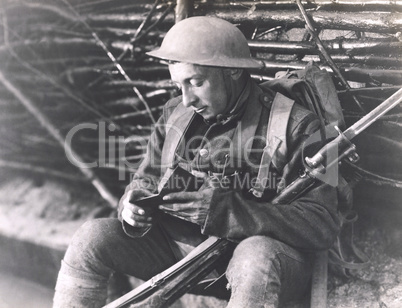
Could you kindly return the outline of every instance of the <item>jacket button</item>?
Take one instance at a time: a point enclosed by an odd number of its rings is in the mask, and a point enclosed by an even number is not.
[[[262,101],[266,103],[269,103],[270,101],[270,100],[269,96],[268,96],[264,94],[262,94],[260,98],[261,100]]]
[[[206,149],[201,149],[199,152],[200,156],[204,158],[208,156],[209,155],[209,151]]]

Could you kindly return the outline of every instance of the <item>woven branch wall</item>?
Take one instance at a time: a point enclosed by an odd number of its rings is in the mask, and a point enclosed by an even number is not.
[[[21,1],[3,1],[0,5],[0,69],[6,79],[28,98],[70,144],[84,163],[95,163],[94,173],[118,196],[143,156],[152,125],[161,113],[161,105],[178,93],[169,80],[169,74],[166,65],[146,56],[145,52],[157,47],[180,13],[182,1],[114,1],[43,0]],[[314,23],[319,38],[349,84],[352,92],[368,112],[402,86],[401,45],[402,4],[397,1],[336,1],[318,0],[303,3]],[[264,62],[264,69],[250,71],[257,82],[273,78],[276,72],[302,68],[311,60],[333,72],[305,28],[305,22],[296,4],[288,0],[273,1],[194,1],[191,14],[221,17],[237,25],[249,40],[252,56]],[[22,170],[80,181],[84,178],[73,163],[68,160],[64,149],[38,120],[6,86],[0,84],[0,170]],[[360,175],[374,194],[379,191],[388,191],[388,201],[398,203],[402,177],[400,157],[401,149],[401,107],[397,107],[356,140],[361,160],[358,166]],[[348,126],[364,115],[337,77],[334,76]]]

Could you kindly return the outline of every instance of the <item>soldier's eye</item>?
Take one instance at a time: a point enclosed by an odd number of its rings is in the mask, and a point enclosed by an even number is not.
[[[202,86],[204,81],[199,79],[191,79],[190,82],[191,85],[195,87],[199,87]]]

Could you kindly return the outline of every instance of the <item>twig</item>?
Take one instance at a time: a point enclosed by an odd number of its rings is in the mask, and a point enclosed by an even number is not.
[[[75,20],[74,16],[71,16],[73,15],[67,13],[59,8],[53,5],[48,5],[41,3],[29,3],[25,1],[21,4],[25,7],[27,7],[31,10],[36,10],[48,12],[55,14],[58,18],[70,21],[70,22],[74,22]]]
[[[146,113],[145,109],[144,111],[140,111],[128,113],[127,112],[123,114],[114,116],[113,119],[116,120],[123,120],[129,118],[133,118],[145,115]],[[157,107],[153,107],[152,110],[155,111],[161,111],[163,108],[163,106],[159,106]]]
[[[155,1],[150,11],[145,19],[137,29],[133,37],[134,42],[135,40],[138,36],[144,27],[150,20],[157,7],[158,3],[159,5],[160,0],[155,0]]]
[[[71,145],[66,142],[60,132],[40,110],[36,106],[33,102],[28,99],[25,95],[6,79],[2,72],[0,70],[0,81],[24,106],[55,139],[58,143],[70,153],[72,157],[78,158],[79,161],[82,161],[79,154],[72,149]],[[79,169],[98,191],[103,198],[108,202],[111,208],[117,208],[118,200],[109,190],[95,174],[91,169],[83,167],[78,167]]]
[[[347,12],[337,13],[325,11],[319,11],[317,12],[308,12],[313,16],[318,27],[327,29],[350,30],[358,30],[377,33],[386,33],[390,34],[399,32],[401,28],[402,22],[400,18],[400,13],[394,12],[376,12],[376,14],[369,14],[366,12]],[[224,19],[232,23],[237,24],[246,22],[252,25],[257,25],[261,27],[273,27],[281,25],[288,29],[298,27],[304,27],[305,23],[298,10],[255,10],[251,15],[245,10],[212,10],[206,9],[205,16],[212,16]]]
[[[306,28],[309,32],[312,37],[315,41],[320,52],[327,62],[332,69],[336,76],[347,90],[352,89],[347,81],[343,76],[339,69],[325,48],[315,31],[315,29],[309,17],[300,0],[295,0],[306,23]],[[358,107],[362,112],[366,112],[361,104],[353,94],[351,96]]]
[[[173,83],[169,80],[150,81],[138,80],[133,80],[129,81],[114,81],[104,82],[101,87],[113,87],[120,86],[118,87],[128,86],[132,87],[132,86],[149,88],[158,89],[174,89],[175,87]]]
[[[402,9],[400,1],[378,0],[355,0],[351,1],[345,0],[310,0],[302,2],[312,7],[317,7],[329,9],[338,9],[342,7],[351,9],[356,8],[364,9],[364,10],[381,8],[391,10],[395,9],[400,10]],[[204,5],[209,7],[221,9],[229,8],[232,9],[256,6],[262,9],[273,9],[277,7],[285,7],[294,8],[295,4],[294,0],[279,0],[271,1],[273,0],[261,1],[255,0],[253,1],[215,1],[200,3],[200,5]]]
[[[381,82],[394,85],[400,85],[402,78],[402,70],[394,70],[390,69],[386,70],[382,69],[364,69],[357,68],[353,66],[343,67],[344,73],[348,80],[350,80],[363,83],[367,82],[376,83],[381,83]],[[304,69],[306,64],[305,62],[295,61],[290,62],[277,60],[275,61],[271,61],[263,59],[257,59],[265,65],[263,71],[269,73],[273,73],[272,78],[277,71],[290,70],[297,70]],[[319,65],[320,68],[325,69],[330,72],[333,72],[332,68],[327,65]],[[252,71],[252,73],[257,73],[257,71]]]
[[[8,34],[9,28],[7,24],[7,18],[3,10],[1,12],[3,24],[4,33],[4,43],[7,49],[11,56],[15,58],[19,63],[40,77],[48,82],[52,85],[61,90],[63,93],[77,102],[86,109],[93,113],[107,122],[116,126],[116,129],[123,130],[123,128],[118,125],[96,109],[92,107],[82,99],[65,87],[56,82],[54,78],[49,77],[45,74],[34,67],[27,62],[22,59],[14,50],[11,46],[8,41]]]
[[[396,85],[400,85],[402,80],[402,70],[398,70],[388,69],[387,70],[381,69],[363,69],[356,67],[345,68],[345,73],[350,81],[351,80],[361,82],[377,84],[386,83]]]
[[[365,180],[381,186],[386,185],[397,188],[402,188],[402,181],[400,181],[381,176],[375,173],[369,171],[363,168],[349,162],[345,161],[347,165],[356,170],[364,176],[366,176],[362,179]]]
[[[340,90],[336,92],[339,94],[344,94],[349,92],[358,93],[376,92],[381,91],[385,91],[400,90],[398,89],[402,88],[402,85],[400,86],[387,86],[377,87],[373,87],[367,88],[369,87],[361,88],[356,88],[348,90]]]
[[[130,77],[127,74],[121,65],[114,56],[108,49],[104,43],[99,37],[91,28],[88,24],[78,13],[71,5],[67,0],[60,0],[64,2],[77,17],[77,18],[90,32],[95,39],[97,43],[104,51],[113,63],[118,70],[121,75],[128,81],[131,81]],[[153,115],[147,102],[139,90],[135,87],[133,87],[133,90],[142,102],[144,106],[148,113],[149,118],[150,118],[153,123],[157,123]]]
[[[26,170],[30,171],[44,174],[57,177],[74,181],[87,181],[84,178],[70,174],[67,174],[64,172],[57,171],[49,168],[44,167],[36,166],[29,164],[11,161],[5,160],[0,160],[0,167],[21,170]]]
[[[175,11],[175,21],[176,23],[191,16],[192,16],[194,8],[194,0],[177,0],[176,3],[177,3]]]
[[[254,39],[257,39],[263,37],[265,35],[275,31],[282,31],[283,29],[283,27],[281,26],[277,26],[272,28],[271,28],[257,35],[256,35]]]
[[[346,53],[350,56],[366,54],[371,55],[374,53],[383,54],[387,56],[391,53],[399,54],[402,47],[402,42],[398,42],[387,39],[364,40],[348,39],[349,40],[341,39],[336,39],[334,40],[321,41],[326,50],[332,54],[337,53],[343,55]],[[249,46],[252,51],[277,53],[294,54],[294,53],[303,54],[317,54],[316,45],[312,42],[307,40],[297,41],[248,41]]]
[[[397,55],[394,57],[390,55],[388,56],[376,56],[370,55],[358,56],[336,55],[332,55],[333,60],[337,63],[354,64],[381,67],[400,67],[401,62],[402,58]],[[308,62],[312,61],[317,62],[322,60],[315,55],[307,56],[301,56],[303,62]]]
[[[137,40],[137,38],[144,27],[147,23],[151,20],[152,16],[156,9],[158,4],[159,4],[160,0],[155,0],[155,1],[150,11],[145,19],[137,29],[133,37],[130,41],[130,43],[131,43],[129,48],[125,48],[121,54],[119,55],[118,60],[120,60],[124,58],[127,54],[130,49],[132,51],[134,48],[134,44]]]
[[[140,40],[146,35],[154,28],[163,21],[173,8],[176,5],[173,3],[171,3],[168,7],[163,13],[158,20],[157,20],[144,31],[138,36],[134,39],[129,41],[133,44]]]

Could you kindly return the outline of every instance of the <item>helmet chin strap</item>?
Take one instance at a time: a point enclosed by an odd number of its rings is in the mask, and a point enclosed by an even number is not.
[[[245,86],[247,82],[245,82],[243,78],[234,79],[231,73],[231,69],[222,69],[221,71],[222,77],[225,83],[225,89],[227,94],[227,98],[229,103],[224,111],[216,116],[217,121],[219,122],[218,117],[222,117],[226,115],[228,116],[234,112],[238,103],[238,101],[244,91]]]
[[[239,83],[240,82],[232,82],[232,85],[234,89],[240,89],[242,90],[240,92],[236,91],[231,94],[235,93],[235,95],[231,95],[231,98],[235,98],[229,105],[227,110],[223,113],[217,115],[216,118],[216,122],[219,123],[223,124],[228,121],[233,117],[237,115],[244,106],[246,90],[249,82],[244,82],[244,80],[245,79],[240,79],[243,80]]]

